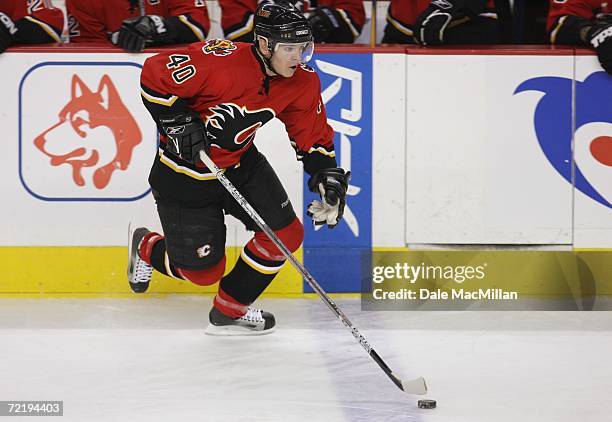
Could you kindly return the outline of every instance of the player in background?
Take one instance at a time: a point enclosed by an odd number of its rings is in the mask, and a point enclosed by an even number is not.
[[[313,69],[304,64],[311,58],[314,49],[312,31],[306,18],[290,2],[262,3],[255,13],[255,41],[249,44],[214,39],[191,45],[183,49],[156,55],[146,60],[141,75],[142,100],[158,126],[162,140],[149,177],[163,231],[163,235],[139,227],[130,236],[128,278],[133,292],[147,291],[153,269],[168,276],[202,285],[220,284],[210,315],[209,334],[261,334],[270,332],[275,324],[273,314],[249,307],[265,290],[283,266],[285,257],[199,159],[199,151],[204,149],[216,164],[291,251],[296,251],[303,241],[303,228],[281,183],[271,166],[253,143],[257,129],[275,117],[284,123],[292,146],[306,173],[310,175],[308,189],[321,195],[321,200],[313,201],[307,209],[314,223],[334,227],[341,219],[345,204],[349,173],[338,167],[335,157],[332,128],[328,125],[318,76]],[[237,217],[254,235],[244,247],[233,269],[223,277],[226,265],[224,213]]]
[[[598,0],[551,0],[547,23],[551,44],[583,45],[595,49],[600,63],[603,68],[608,74],[612,74],[612,14],[612,3],[608,7],[609,2]]]
[[[419,44],[429,46],[451,44],[494,44],[502,42],[502,31],[493,0],[391,0],[387,15],[387,22],[382,43],[389,43]]]
[[[365,10],[362,0],[307,0],[297,1],[291,1],[309,20],[313,33],[315,43],[353,43],[360,33],[365,22]],[[226,38],[233,41],[253,42],[253,30],[254,12],[260,0],[219,0],[219,4],[222,10],[221,24]]]
[[[2,0],[0,3],[0,53],[13,44],[37,44],[61,42],[61,36],[64,25],[64,19],[62,11],[52,6],[50,0]]]
[[[129,52],[142,52],[147,46],[189,43],[204,40],[210,28],[205,0],[66,0],[70,41],[75,43],[92,42],[110,42]]]

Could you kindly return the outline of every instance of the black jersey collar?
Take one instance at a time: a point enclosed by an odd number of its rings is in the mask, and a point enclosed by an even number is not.
[[[270,87],[270,80],[279,75],[272,76],[268,75],[266,65],[263,58],[257,50],[255,43],[251,47],[252,54],[254,55],[260,67],[260,69],[263,75],[262,86],[259,92],[260,95],[269,95]]]
[[[265,63],[260,55],[256,49],[257,48],[255,44],[254,43],[251,47],[252,54],[253,54],[260,67],[261,72],[264,76],[268,76],[267,72],[266,71],[266,67]]]

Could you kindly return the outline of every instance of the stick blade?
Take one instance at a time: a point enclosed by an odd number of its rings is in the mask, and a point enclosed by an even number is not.
[[[424,377],[420,377],[412,380],[400,381],[401,385],[401,389],[408,394],[423,395],[427,393],[427,386]]]

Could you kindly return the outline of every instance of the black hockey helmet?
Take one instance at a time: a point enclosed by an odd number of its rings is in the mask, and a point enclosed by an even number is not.
[[[275,1],[268,0],[259,4],[255,12],[254,23],[254,33],[255,43],[260,37],[267,40],[269,52],[273,54],[276,51],[279,44],[304,44],[302,56],[303,62],[307,62],[312,56],[314,48],[314,40],[311,27],[308,21],[302,13],[293,4],[288,1]]]

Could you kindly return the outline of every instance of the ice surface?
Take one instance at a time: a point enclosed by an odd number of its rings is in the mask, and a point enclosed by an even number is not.
[[[64,400],[64,421],[446,421],[453,422],[550,421],[561,422],[608,421],[612,412],[612,366],[609,359],[612,348],[612,312],[361,312],[358,299],[338,299],[339,305],[395,373],[406,379],[424,375],[431,391],[427,396],[410,396],[398,390],[319,299],[263,299],[258,305],[275,313],[279,329],[269,336],[236,338],[210,337],[203,334],[212,297],[202,296],[153,298],[146,296],[130,299],[0,299],[0,400]],[[438,400],[437,410],[417,409],[416,402],[420,397]]]

